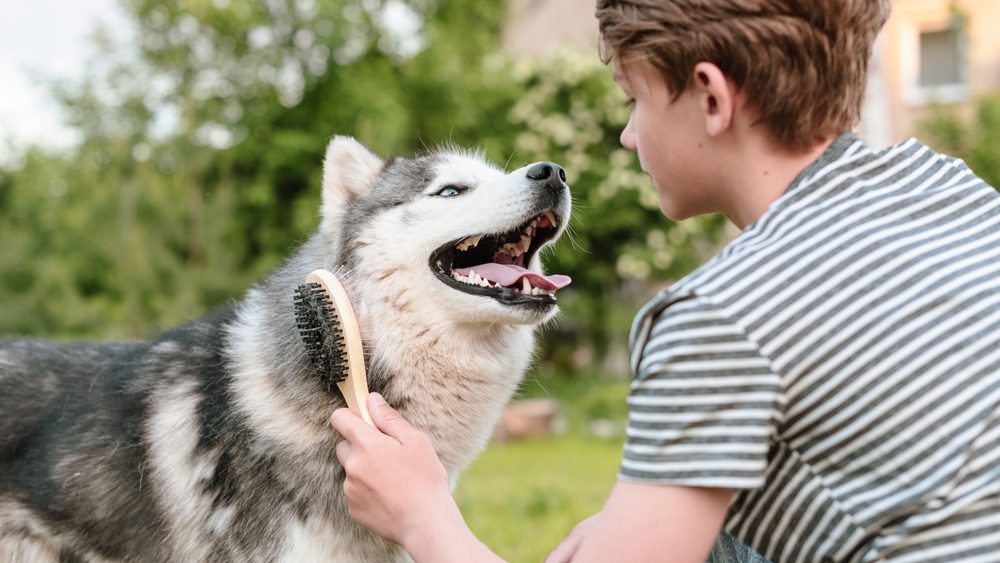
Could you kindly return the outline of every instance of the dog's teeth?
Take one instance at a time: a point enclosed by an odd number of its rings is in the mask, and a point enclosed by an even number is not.
[[[465,239],[456,245],[456,248],[462,251],[465,251],[472,247],[477,246],[479,242],[480,242],[484,235],[483,234],[472,236]]]
[[[548,219],[552,226],[555,227],[558,225],[556,218],[553,212],[548,210],[543,214],[548,218]]]
[[[522,235],[520,239],[520,249],[522,254],[526,253],[531,245],[532,237],[528,235]]]
[[[483,287],[491,287],[492,285],[489,280],[481,276],[477,273],[471,270],[468,275],[459,279],[462,281],[471,285],[475,285]]]
[[[523,278],[522,279],[522,293],[531,294],[532,286],[531,286],[529,281],[528,281],[527,277]]]
[[[518,257],[521,253],[519,244],[509,243],[505,243],[502,248],[509,254],[513,257]]]

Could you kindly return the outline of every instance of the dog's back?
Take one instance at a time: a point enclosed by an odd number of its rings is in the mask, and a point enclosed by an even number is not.
[[[203,389],[224,372],[218,326],[223,320],[218,316],[171,332],[154,342],[82,344],[61,344],[32,340],[15,340],[0,344],[0,561],[44,560],[46,554],[63,559],[118,559],[143,553],[146,560],[166,559],[167,533],[162,508],[157,506],[150,477],[152,446],[146,423],[155,412],[154,395],[182,382],[185,377],[196,377]]]
[[[128,426],[140,418],[122,415],[142,408],[141,389],[130,388],[129,372],[149,347],[143,343],[101,344],[59,344],[19,339],[0,346],[0,492],[0,558],[25,561],[48,552],[65,558],[92,551],[87,544],[100,548],[97,553],[113,557],[128,539],[115,531],[151,520],[152,507],[131,492],[143,463],[140,429]],[[155,529],[147,529],[148,539],[156,540]],[[87,530],[87,538],[79,537],[79,530]]]
[[[398,547],[370,536],[345,540],[359,531],[342,509],[338,486],[343,472],[334,464],[333,435],[317,449],[303,450],[294,459],[263,438],[236,403],[236,379],[226,346],[235,312],[228,309],[168,332],[151,342],[100,344],[57,344],[23,339],[0,344],[0,562],[79,561],[238,561],[307,560],[323,553],[345,560],[392,561],[398,557]]]

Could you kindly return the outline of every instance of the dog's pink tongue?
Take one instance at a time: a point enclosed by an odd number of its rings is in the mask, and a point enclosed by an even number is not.
[[[494,283],[507,287],[520,285],[522,278],[527,278],[531,286],[547,290],[554,290],[562,288],[571,283],[571,277],[563,275],[543,275],[515,265],[509,264],[488,263],[468,268],[455,269],[458,274],[465,276],[474,271],[480,276]]]

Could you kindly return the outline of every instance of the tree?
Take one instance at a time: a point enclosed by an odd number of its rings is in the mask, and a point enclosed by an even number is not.
[[[30,150],[21,166],[0,173],[0,233],[6,244],[0,263],[0,310],[13,312],[0,318],[0,332],[73,337],[143,337],[230,301],[281,261],[317,225],[322,155],[330,136],[349,133],[381,155],[409,155],[442,144],[481,148],[494,162],[514,168],[541,159],[565,165],[576,202],[570,234],[548,255],[548,271],[573,275],[574,285],[560,292],[563,320],[543,333],[546,364],[559,372],[602,359],[612,342],[623,348],[634,308],[659,286],[688,272],[721,241],[724,221],[716,216],[677,224],[663,219],[648,180],[617,140],[628,115],[620,93],[595,55],[564,53],[542,60],[509,60],[495,53],[504,4],[493,0],[373,0],[230,2],[223,0],[130,0],[125,6],[137,29],[138,47],[118,44],[99,34],[95,61],[82,83],[58,85],[57,94],[84,142],[66,156]],[[392,9],[404,14],[403,23],[387,24]],[[409,34],[394,34],[400,25],[417,26]]]

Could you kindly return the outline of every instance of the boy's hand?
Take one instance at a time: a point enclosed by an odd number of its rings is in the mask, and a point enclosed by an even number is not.
[[[548,555],[545,559],[543,563],[569,563],[579,548],[585,537],[586,537],[600,513],[597,513],[579,522],[571,531]]]
[[[348,408],[337,409],[331,416],[331,423],[345,438],[337,447],[336,454],[346,472],[344,489],[350,515],[355,521],[379,535],[404,547],[415,561],[440,563],[493,562],[502,561],[476,538],[467,527],[457,506],[451,495],[446,471],[440,462],[427,435],[411,425],[377,393],[371,393],[366,401],[376,428],[372,428]]]
[[[438,459],[429,438],[422,432],[411,425],[376,392],[368,396],[368,407],[378,430],[369,426],[347,408],[338,409],[330,416],[332,426],[345,437],[336,447],[336,454],[346,472],[344,488],[350,515],[358,523],[385,538],[405,546],[428,533],[423,529],[431,525],[440,528],[446,522],[461,516],[451,496],[446,471]]]

